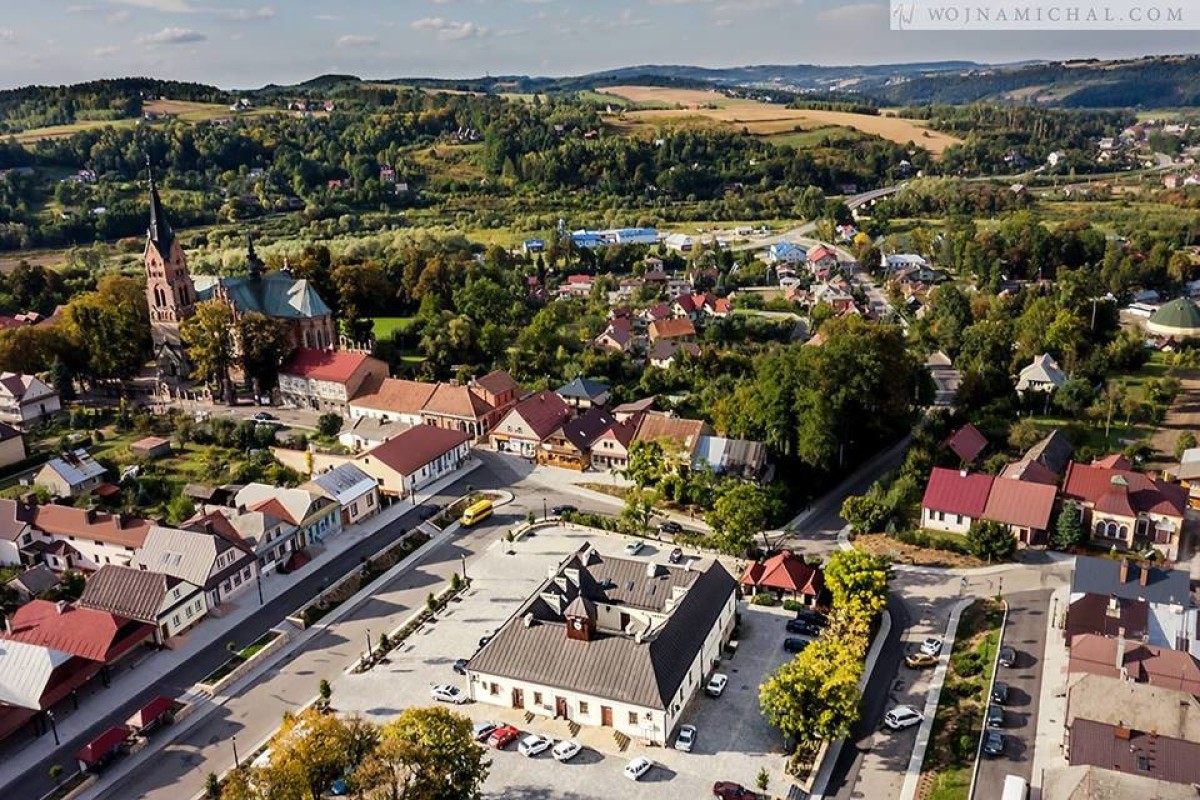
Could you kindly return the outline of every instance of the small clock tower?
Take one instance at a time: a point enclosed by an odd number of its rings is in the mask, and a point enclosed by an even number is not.
[[[567,607],[564,612],[568,640],[590,641],[594,630],[596,613],[594,604],[581,595],[577,595]]]

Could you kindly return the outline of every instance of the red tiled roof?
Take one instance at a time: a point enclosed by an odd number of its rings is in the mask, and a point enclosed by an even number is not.
[[[520,386],[506,371],[496,370],[476,380],[474,384],[497,397],[510,391],[519,390]]]
[[[1128,470],[1132,469],[1132,464],[1125,456],[1118,454],[1111,454],[1102,458],[1093,460],[1092,465],[1095,466],[1109,469]]]
[[[819,596],[824,587],[823,572],[818,568],[808,565],[801,556],[796,555],[787,549],[762,562],[757,562],[749,566],[740,581],[744,585],[803,594],[815,597]]]
[[[683,312],[689,314],[694,313],[702,308],[704,304],[704,297],[701,295],[680,295],[674,302]]]
[[[337,383],[345,383],[356,373],[359,368],[372,357],[364,353],[341,351],[331,351],[308,348],[299,348],[295,353],[288,365],[280,371],[283,374]]]
[[[1127,637],[1125,643],[1122,664],[1129,678],[1135,681],[1180,691],[1195,696],[1200,695],[1200,662],[1186,651],[1148,645]],[[1120,639],[1089,633],[1077,635],[1070,643],[1070,673],[1083,672],[1116,678],[1123,677],[1115,662]]]
[[[827,258],[832,258],[836,259],[836,254],[827,247],[823,245],[818,245],[807,252],[807,259],[809,263],[815,263]]]
[[[659,319],[651,323],[650,328],[651,337],[656,339],[693,336],[697,333],[691,320],[684,318],[678,319]]]
[[[276,498],[268,498],[250,507],[250,510],[260,512],[295,525],[298,525],[300,521],[293,518],[284,505]]]
[[[373,458],[393,470],[403,475],[412,475],[430,462],[471,440],[471,434],[427,425],[417,425],[364,453],[361,458],[366,459]]]
[[[1056,486],[1012,479],[1002,478],[993,481],[987,500],[983,518],[990,520],[1034,530],[1047,530],[1050,526],[1050,521],[1057,492]]]
[[[11,618],[11,633],[5,638],[55,649],[88,660],[106,663],[116,659],[153,634],[154,626],[139,624],[130,625],[129,620],[107,612],[67,605],[60,612],[56,603],[44,600],[33,600],[18,608]]]
[[[1094,464],[1088,465],[1071,462],[1068,466],[1063,488],[1063,496],[1097,505],[1119,510],[1107,512],[1134,516],[1128,512],[1155,513],[1182,518],[1184,514],[1186,494],[1182,488],[1150,479],[1146,475],[1125,469],[1111,468]],[[1114,494],[1113,478],[1123,478],[1127,485],[1127,500],[1122,500],[1120,490]]]
[[[539,439],[544,439],[560,427],[571,415],[570,409],[559,395],[550,391],[544,391],[526,398],[516,405],[510,413],[517,414],[532,430]]]
[[[54,536],[73,536],[119,546],[138,548],[142,546],[153,523],[147,519],[125,517],[108,513],[54,504],[34,506],[32,526]]]
[[[952,513],[972,518],[978,518],[983,516],[994,478],[989,475],[980,473],[964,475],[958,471],[944,468],[934,468],[924,495],[922,506],[931,510]]]
[[[952,450],[962,461],[968,464],[974,462],[987,446],[988,441],[979,430],[969,423],[957,430],[946,442],[946,446]]]
[[[443,383],[438,385],[422,409],[423,413],[439,416],[448,416],[479,421],[495,410],[492,405],[465,386],[455,384]]]
[[[415,415],[419,414],[437,387],[436,384],[381,377],[367,379],[350,404],[386,412]]]

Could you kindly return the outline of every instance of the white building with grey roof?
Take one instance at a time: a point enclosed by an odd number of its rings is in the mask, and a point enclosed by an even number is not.
[[[596,727],[608,727],[631,738],[666,745],[686,706],[718,664],[734,625],[737,601],[735,579],[716,561],[689,562],[679,566],[602,555],[587,544],[560,564],[468,664],[469,693],[473,700]]]

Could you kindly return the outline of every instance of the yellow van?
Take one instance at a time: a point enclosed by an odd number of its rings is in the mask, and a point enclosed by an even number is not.
[[[492,500],[484,499],[477,502],[468,507],[464,512],[460,520],[461,524],[465,527],[469,527],[492,515],[494,508]]]

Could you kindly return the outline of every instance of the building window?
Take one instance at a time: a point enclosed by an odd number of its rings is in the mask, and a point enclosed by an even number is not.
[[[179,614],[175,614],[174,616],[173,614],[173,621],[174,625],[178,626],[180,622],[180,619]]]
[[[500,689],[499,684],[492,682],[489,686],[489,694],[493,696],[498,696]]]
[[[585,715],[589,713],[589,706],[588,702],[584,701],[579,701],[578,707],[579,713]]]
[[[535,705],[542,705],[543,700],[543,696],[541,692],[534,692],[533,699]]]
[[[190,606],[185,609],[185,612],[186,618],[190,619],[193,615],[193,610],[191,606]]]
[[[636,725],[638,722],[638,717],[637,712],[631,710],[628,714],[628,723],[631,725]]]

